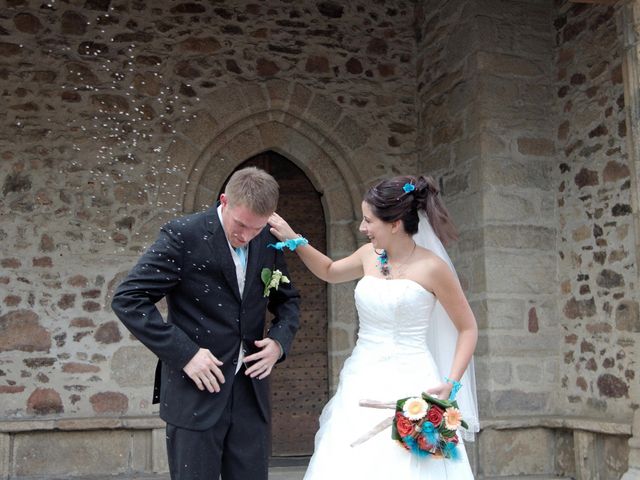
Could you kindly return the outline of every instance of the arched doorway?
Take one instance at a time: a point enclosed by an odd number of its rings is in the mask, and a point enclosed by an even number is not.
[[[275,368],[271,376],[272,400],[272,456],[309,455],[313,450],[313,442],[321,410],[328,398],[327,313],[327,285],[309,272],[295,254],[287,251],[287,261],[292,280],[302,296],[300,326],[287,360]],[[252,166],[261,168],[270,173],[280,184],[280,196],[278,211],[297,231],[302,232],[309,242],[322,251],[326,251],[326,224],[321,201],[321,194],[317,192],[303,171],[285,157],[273,151],[266,151],[250,158],[241,164],[236,169]]]

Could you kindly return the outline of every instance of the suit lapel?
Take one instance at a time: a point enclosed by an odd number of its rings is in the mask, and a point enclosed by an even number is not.
[[[238,300],[241,301],[236,274],[235,265],[233,261],[226,236],[223,228],[218,217],[217,208],[213,207],[208,212],[206,216],[207,220],[208,229],[211,234],[208,243],[223,272],[229,286]]]

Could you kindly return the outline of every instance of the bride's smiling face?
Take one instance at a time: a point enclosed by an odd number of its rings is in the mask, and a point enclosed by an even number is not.
[[[374,215],[371,207],[367,202],[362,202],[362,212],[363,218],[359,228],[359,230],[369,238],[374,248],[379,249],[384,249],[389,242],[392,232],[392,224],[383,221]]]

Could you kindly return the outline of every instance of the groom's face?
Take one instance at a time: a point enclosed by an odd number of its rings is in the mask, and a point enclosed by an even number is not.
[[[257,215],[247,207],[241,204],[236,204],[232,205],[226,195],[222,193],[220,200],[222,208],[221,212],[224,226],[224,230],[228,240],[234,248],[244,246],[256,236],[267,224],[270,215],[265,216]]]

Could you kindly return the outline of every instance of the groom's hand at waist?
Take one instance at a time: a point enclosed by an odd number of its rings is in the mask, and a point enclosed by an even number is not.
[[[264,379],[271,373],[273,367],[280,357],[282,353],[280,345],[277,341],[267,337],[261,340],[257,340],[253,343],[259,350],[259,351],[245,357],[244,360],[245,364],[256,362],[247,367],[245,374],[253,378]]]
[[[211,393],[218,393],[220,390],[220,384],[225,382],[224,376],[219,367],[224,363],[219,360],[207,349],[201,348],[187,364],[182,370],[186,373],[201,391],[206,389]]]

